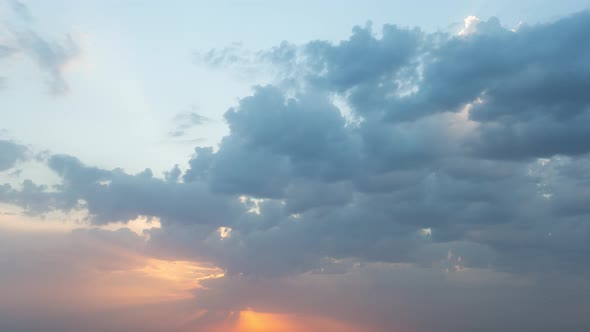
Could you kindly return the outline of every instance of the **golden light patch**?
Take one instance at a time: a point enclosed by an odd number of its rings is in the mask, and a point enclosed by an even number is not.
[[[218,228],[218,232],[219,234],[221,239],[225,239],[231,236],[232,228],[230,227],[220,227]]]
[[[278,314],[260,313],[248,310],[240,312],[240,317],[238,323],[238,331],[243,332],[253,332],[292,331],[292,327],[286,318]]]
[[[200,283],[205,280],[224,276],[223,270],[203,263],[188,261],[158,259],[145,255],[141,246],[137,247],[138,241],[128,247],[82,234],[72,237],[58,234],[35,248],[20,252],[15,249],[15,254],[23,255],[34,266],[40,266],[50,270],[54,266],[58,267],[52,275],[40,279],[35,277],[23,278],[10,289],[0,290],[4,297],[14,298],[14,301],[27,300],[25,293],[35,294],[38,298],[51,299],[54,306],[63,310],[87,310],[123,307],[183,300],[192,298],[194,289],[202,287]]]
[[[114,302],[125,305],[155,303],[187,299],[193,296],[193,290],[202,287],[200,283],[204,280],[223,277],[224,273],[222,269],[197,262],[176,260],[167,260],[152,258],[125,248],[110,246],[98,249],[113,259],[118,259],[122,261],[122,266],[104,271],[94,271],[95,278],[93,287],[88,288],[97,291],[90,291],[89,297],[105,303],[110,303]]]
[[[186,261],[170,261],[155,259],[149,259],[145,267],[141,268],[139,271],[143,273],[148,277],[170,282],[174,284],[176,288],[188,290],[201,287],[200,282],[209,279],[220,278],[224,276],[223,272],[220,268],[203,266],[194,262]]]
[[[345,323],[327,318],[310,316],[259,312],[252,310],[244,310],[239,313],[239,319],[231,325],[223,324],[207,332],[306,332],[311,331],[334,332],[356,332],[367,331],[363,329]]]

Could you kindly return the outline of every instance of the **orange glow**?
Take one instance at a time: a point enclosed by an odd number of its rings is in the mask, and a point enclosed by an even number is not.
[[[132,305],[182,300],[193,297],[192,290],[201,287],[200,282],[207,279],[220,278],[224,276],[223,270],[197,262],[185,261],[176,261],[151,258],[131,249],[86,239],[84,245],[92,248],[94,252],[102,253],[94,261],[95,266],[105,265],[105,269],[93,269],[92,279],[88,280],[85,295],[93,302],[112,304],[116,303],[122,305]],[[120,265],[109,266],[112,260],[121,260]]]
[[[8,287],[0,287],[2,297],[11,301],[21,307],[43,305],[41,299],[51,299],[52,308],[71,311],[120,308],[148,304],[152,304],[183,300],[192,298],[194,289],[202,287],[200,283],[207,279],[224,277],[223,270],[216,267],[198,262],[157,259],[143,253],[142,240],[134,242],[128,247],[81,233],[75,236],[67,233],[46,232],[41,235],[34,233],[18,233],[36,239],[25,248],[15,247],[14,253],[23,259],[32,262],[31,266],[39,266],[48,269],[55,267],[53,274],[44,278],[34,277],[36,273],[30,273]],[[43,241],[37,241],[42,235]],[[34,296],[37,300],[31,301]]]
[[[265,313],[258,313],[254,311],[242,311],[240,314],[240,318],[238,322],[238,330],[241,331],[255,332],[289,331],[293,330],[287,318],[280,315]]]
[[[65,220],[56,215],[43,222],[16,213],[4,213],[0,215],[0,231],[6,230],[27,240],[28,247],[15,247],[14,254],[29,262],[33,269],[39,265],[39,273],[28,273],[13,283],[0,286],[0,293],[9,307],[0,310],[12,310],[12,314],[26,316],[28,312],[42,312],[46,315],[60,315],[64,312],[77,313],[101,312],[105,310],[149,310],[149,314],[139,317],[125,315],[120,324],[146,324],[170,327],[170,331],[195,332],[304,332],[311,331],[334,332],[364,332],[368,331],[343,322],[328,318],[309,315],[262,312],[251,309],[229,313],[221,323],[209,322],[207,308],[193,307],[191,300],[204,280],[224,277],[224,271],[217,267],[199,262],[180,260],[169,260],[148,256],[145,251],[146,229],[161,227],[158,219],[141,217],[126,224],[119,224],[100,227],[105,231],[114,231],[124,227],[139,235],[138,237],[124,233],[122,241],[112,241],[108,238],[96,237],[93,233],[74,229],[94,227]],[[42,278],[36,277],[47,268],[51,272]],[[227,229],[225,235],[229,236],[231,230]]]
[[[272,313],[265,313],[252,310],[245,310],[240,312],[238,320],[230,326],[226,324],[211,330],[210,332],[306,332],[311,331],[334,332],[356,332],[367,331],[363,329],[345,323],[327,318],[302,315],[295,315]]]
[[[155,259],[148,259],[145,266],[136,271],[143,273],[147,277],[170,283],[179,293],[183,290],[188,292],[192,289],[201,287],[200,282],[204,280],[211,279],[220,278],[224,276],[223,271],[219,268],[203,266],[194,262],[186,261],[170,261]]]
[[[87,304],[92,303],[99,306],[103,304],[110,307],[117,306],[125,306],[174,301],[192,298],[192,290],[201,287],[200,282],[206,279],[223,277],[223,272],[217,268],[203,267],[194,262],[182,261],[170,261],[155,259],[144,259],[137,268],[131,267],[113,271],[95,271],[92,279],[87,280],[87,285],[78,289],[78,294],[83,298],[79,299]]]

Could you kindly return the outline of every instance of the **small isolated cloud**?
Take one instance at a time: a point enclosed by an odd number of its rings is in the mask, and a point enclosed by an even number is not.
[[[190,129],[207,124],[211,121],[211,119],[196,112],[192,111],[177,114],[174,119],[175,127],[172,131],[169,132],[169,136],[174,137],[184,137]],[[193,111],[195,108],[193,106]]]
[[[195,52],[194,55],[197,62],[202,62],[206,64],[214,67],[223,66],[230,66],[236,64],[245,63],[250,62],[252,55],[248,51],[244,49],[242,43],[235,43],[231,45],[222,49],[213,49],[206,52]]]

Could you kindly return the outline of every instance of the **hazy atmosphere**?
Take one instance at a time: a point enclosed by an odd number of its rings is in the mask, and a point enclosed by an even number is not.
[[[0,332],[500,332],[588,332],[590,323],[590,0],[364,1],[264,1],[260,0],[184,1],[0,0]]]

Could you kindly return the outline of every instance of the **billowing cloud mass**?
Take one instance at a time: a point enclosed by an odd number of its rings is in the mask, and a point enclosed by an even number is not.
[[[23,208],[25,214],[42,215],[55,211],[70,213],[84,211],[95,226],[147,217],[160,219],[161,227],[144,231],[149,237],[140,241],[142,253],[163,259],[206,262],[223,270],[223,277],[206,279],[182,307],[207,312],[191,323],[213,329],[221,321],[244,325],[255,311],[284,314],[282,331],[303,330],[344,331],[344,325],[355,331],[587,331],[590,325],[587,314],[590,270],[590,129],[590,43],[586,42],[590,24],[590,12],[581,12],[550,23],[505,28],[496,17],[485,21],[469,19],[461,33],[428,33],[419,29],[387,25],[377,31],[370,25],[354,28],[350,37],[340,42],[314,41],[301,45],[287,44],[259,53],[260,66],[271,66],[277,81],[256,87],[224,115],[230,131],[216,147],[196,147],[193,158],[168,172],[163,180],[149,170],[136,174],[88,166],[72,156],[54,154],[47,159],[46,164],[62,181],[52,188],[26,181],[21,188],[6,184],[0,188],[0,200]],[[48,47],[34,38],[27,40],[31,50],[44,55],[40,65],[52,68],[68,57],[68,51]],[[0,141],[0,170],[10,168],[23,155],[22,146]],[[196,113],[185,114],[181,130],[206,121]],[[100,331],[118,331],[126,327],[105,327]],[[223,55],[216,55],[216,66],[225,61]]]

